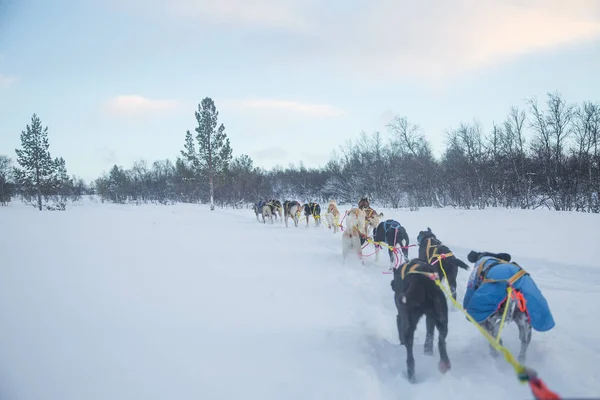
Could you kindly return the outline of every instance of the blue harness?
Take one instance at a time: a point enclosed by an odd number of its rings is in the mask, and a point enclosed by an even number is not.
[[[400,223],[394,220],[390,219],[389,219],[384,222],[383,227],[384,231],[384,235],[387,236],[387,232],[392,229],[396,230],[400,229],[401,225]]]

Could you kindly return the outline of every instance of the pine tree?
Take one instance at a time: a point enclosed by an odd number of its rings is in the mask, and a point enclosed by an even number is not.
[[[69,177],[67,172],[65,160],[61,157],[54,159],[54,166],[55,164],[54,173],[52,179],[52,194],[56,195],[58,202],[58,209],[64,210],[66,206],[67,200],[72,194],[73,190],[73,180]]]
[[[195,115],[198,125],[195,129],[198,146],[197,153],[191,133],[187,130],[185,142],[185,151],[180,152],[191,165],[198,174],[204,174],[208,175],[209,181],[210,209],[214,211],[214,182],[216,177],[226,172],[232,157],[232,150],[230,146],[230,142],[225,132],[225,128],[223,124],[218,125],[218,112],[212,99],[206,96],[199,105]]]
[[[38,116],[34,113],[31,120],[31,125],[26,125],[26,130],[21,132],[21,141],[22,149],[16,149],[17,161],[21,168],[14,168],[15,179],[24,194],[37,197],[37,207],[41,212],[43,204],[42,201],[42,196],[51,194],[55,181],[57,166],[57,161],[52,159],[49,150],[48,131],[48,127],[43,128],[41,121]]]
[[[3,206],[7,205],[11,200],[13,190],[13,186],[11,182],[10,183],[12,170],[11,165],[12,161],[9,157],[4,155],[0,155],[0,205]]]
[[[191,167],[195,170],[199,170],[200,166],[199,161],[194,142],[194,138],[189,129],[186,133],[184,148],[181,152],[182,156],[190,163]]]

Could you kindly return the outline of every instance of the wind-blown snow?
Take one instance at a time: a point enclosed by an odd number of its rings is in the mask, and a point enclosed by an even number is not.
[[[444,376],[437,371],[437,339],[434,357],[423,356],[424,319],[417,330],[415,348],[417,385],[406,382],[405,348],[398,345],[391,276],[380,273],[388,268],[387,253],[382,251],[378,265],[371,256],[364,268],[355,261],[341,265],[341,234],[334,235],[325,227],[298,227],[258,223],[252,210],[210,210],[200,205],[151,206],[124,206],[88,203],[64,212],[38,212],[19,203],[0,208],[2,263],[0,282],[0,400],[243,399],[478,399],[532,398],[528,387],[518,382],[511,367],[501,358],[491,359],[487,344],[478,331],[456,310],[450,314],[448,349],[453,369]],[[534,332],[527,365],[535,369],[550,388],[567,397],[599,397],[600,380],[597,307],[600,302],[600,263],[596,254],[600,239],[600,215],[499,209],[477,211],[421,209],[417,212],[377,209],[405,225],[413,243],[419,231],[429,227],[464,261],[469,249],[508,252],[530,272],[550,304],[557,326],[548,333]],[[516,353],[519,345],[515,324],[505,328],[504,343]],[[458,294],[461,302],[469,272],[460,270]],[[417,248],[410,248],[410,256],[416,256]]]

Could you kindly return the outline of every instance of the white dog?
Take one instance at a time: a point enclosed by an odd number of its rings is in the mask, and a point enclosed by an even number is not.
[[[377,213],[374,209],[369,206],[370,207],[363,208],[363,209],[365,213],[365,228],[366,232],[368,232],[370,228],[372,230],[378,227],[380,223],[381,219],[385,215],[382,213]]]
[[[265,203],[265,204],[262,208],[261,212],[263,221],[263,223],[266,223],[266,218],[268,218],[271,225],[272,223],[273,225],[273,214],[271,210],[271,208],[268,203]]]
[[[346,228],[342,235],[342,249],[343,261],[345,265],[348,254],[351,249],[355,250],[362,264],[364,265],[361,242],[360,239],[362,235],[367,238],[365,222],[365,212],[358,208],[353,208],[347,212],[346,219]]]
[[[333,226],[333,233],[336,234],[339,229],[340,224],[339,221],[339,216],[340,214],[336,204],[335,200],[330,200],[328,206],[327,211],[326,218],[328,225],[328,229],[331,229]]]

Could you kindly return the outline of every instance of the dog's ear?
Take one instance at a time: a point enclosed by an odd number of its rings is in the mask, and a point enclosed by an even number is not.
[[[432,232],[430,227],[428,227],[427,230],[428,232]]]
[[[482,253],[476,252],[472,250],[468,255],[467,258],[469,262],[474,263],[480,258],[481,254]]]
[[[511,261],[511,255],[507,253],[498,253],[497,252],[496,257],[504,261],[509,262]]]

